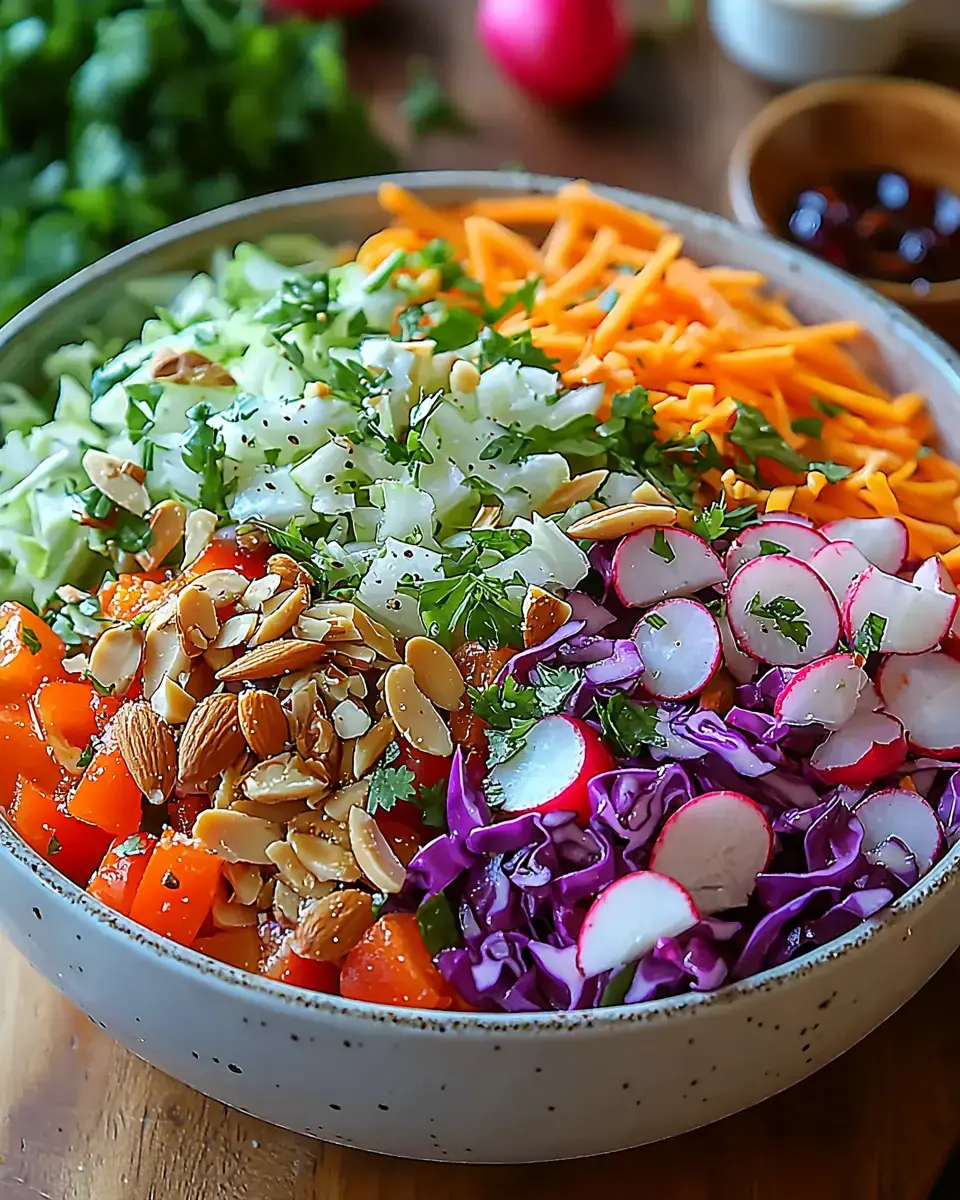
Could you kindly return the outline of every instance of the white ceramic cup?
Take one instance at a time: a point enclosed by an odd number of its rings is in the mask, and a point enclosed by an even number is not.
[[[753,72],[777,83],[794,84],[836,75],[882,71],[895,60],[902,46],[908,11],[914,0],[710,0],[710,19],[716,38],[730,57]]]

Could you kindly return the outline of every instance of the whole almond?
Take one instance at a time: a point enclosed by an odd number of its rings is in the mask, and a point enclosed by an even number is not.
[[[329,654],[329,649],[323,643],[288,639],[270,643],[254,648],[217,673],[217,679],[221,681],[252,681],[273,678],[293,673],[321,660]]]
[[[246,743],[239,724],[237,695],[230,693],[217,693],[200,701],[189,717],[182,733],[179,749],[179,780],[186,785],[202,785],[211,780],[231,765],[245,749]]]
[[[334,892],[310,906],[301,919],[291,941],[291,948],[300,956],[322,962],[339,963],[356,944],[373,923],[372,896],[357,889],[345,889]]]
[[[137,701],[123,705],[112,721],[116,741],[129,772],[150,803],[161,804],[168,799],[176,779],[176,747],[169,727],[145,701]]]
[[[241,729],[248,744],[259,759],[271,758],[281,753],[287,742],[289,733],[287,720],[280,703],[275,695],[259,689],[251,689],[240,694],[238,702],[238,715]]]

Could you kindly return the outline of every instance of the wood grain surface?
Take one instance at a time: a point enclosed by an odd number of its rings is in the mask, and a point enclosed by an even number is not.
[[[804,1084],[751,1111],[686,1137],[601,1160],[518,1168],[418,1164],[384,1159],[311,1142],[226,1109],[143,1064],[82,1017],[0,940],[0,1200],[433,1200],[505,1200],[634,1194],[675,1200],[923,1200],[960,1132],[960,1061],[955,1034],[960,957],[954,959],[914,1001],[860,1046]],[[394,106],[405,89],[404,60],[412,50],[426,55],[477,128],[472,138],[442,136],[408,150],[407,161],[417,167],[494,167],[517,162],[532,170],[569,174],[660,193],[707,208],[724,209],[724,168],[734,137],[773,92],[723,59],[701,25],[664,45],[641,46],[627,76],[611,97],[586,114],[558,118],[523,100],[502,83],[475,46],[471,32],[472,0],[387,0],[385,7],[355,28],[352,51],[358,81],[373,95],[376,115],[388,133],[401,137]],[[916,51],[907,69],[952,82],[960,79],[956,59],[936,43]],[[948,16],[958,26],[957,0],[922,0],[927,20]]]

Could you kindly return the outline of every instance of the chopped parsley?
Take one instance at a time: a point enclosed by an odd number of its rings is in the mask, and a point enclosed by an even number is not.
[[[427,827],[445,830],[447,826],[446,817],[446,804],[448,785],[447,780],[441,780],[434,784],[421,788],[415,799],[416,804],[421,808],[423,824]]]
[[[812,417],[802,417],[794,420],[791,424],[791,429],[795,433],[817,439],[821,437],[824,422],[822,418]]]
[[[788,548],[777,542],[765,539],[761,539],[759,543],[759,551],[761,556],[772,555],[785,555],[789,553]]]
[[[620,757],[631,758],[638,756],[646,746],[666,746],[666,740],[657,728],[658,714],[656,705],[632,702],[623,692],[618,692],[609,698],[596,700],[595,705],[604,738]]]
[[[778,596],[765,603],[761,600],[759,591],[750,602],[748,613],[760,620],[772,622],[783,637],[792,641],[803,651],[811,635],[811,629],[808,623],[801,619],[805,611],[801,605],[793,599],[785,596]]]
[[[667,621],[661,616],[655,612],[651,612],[641,619],[655,630],[659,630],[667,626]]]
[[[740,473],[752,479],[760,479],[759,460],[763,458],[779,463],[797,474],[804,474],[807,468],[806,459],[788,444],[760,410],[737,400],[737,417],[733,427],[727,436],[728,440],[742,450],[749,463],[740,466]]]
[[[255,311],[253,319],[270,327],[275,336],[279,338],[297,326],[316,323],[325,318],[329,301],[329,279],[326,272],[293,277],[284,280],[276,292]]]
[[[94,745],[92,739],[80,754],[77,761],[77,766],[80,771],[85,770],[88,765],[92,762],[94,755]]]
[[[548,371],[553,371],[558,361],[550,358],[535,345],[529,330],[511,337],[503,335],[490,328],[485,328],[480,335],[480,356],[478,366],[481,372],[503,361],[517,361],[525,366],[538,367]]]
[[[811,406],[822,413],[827,417],[834,418],[843,414],[846,410],[840,405],[815,396],[810,397]]]
[[[182,450],[182,458],[185,465],[200,477],[199,493],[198,497],[200,506],[225,517],[227,513],[227,499],[229,490],[223,478],[222,464],[225,456],[225,446],[222,436],[207,423],[216,411],[211,404],[204,402],[193,406],[185,413],[189,423]]]
[[[881,650],[882,641],[888,622],[886,617],[871,612],[864,620],[854,636],[853,650],[865,659],[870,653]]]
[[[541,712],[546,715],[562,712],[566,703],[582,681],[582,672],[572,667],[553,667],[540,663],[536,668],[536,678],[535,691]]]
[[[694,519],[694,532],[708,542],[712,542],[720,538],[734,535],[749,526],[757,523],[757,510],[754,504],[743,505],[733,510],[727,510],[725,498],[721,497],[699,512]]]
[[[809,471],[817,471],[822,473],[826,478],[829,483],[836,483],[848,477],[853,472],[851,467],[828,461],[811,461],[808,465]]]
[[[54,856],[62,849],[62,845],[55,834],[51,834],[48,845],[47,852],[49,856]]]
[[[662,528],[658,527],[654,534],[651,548],[652,552],[661,558],[667,563],[671,563],[676,559],[676,554],[670,545]]]
[[[163,393],[163,386],[157,383],[136,383],[123,386],[127,396],[127,405],[125,415],[125,422],[132,444],[138,445],[154,427],[156,410]]]
[[[406,767],[395,767],[380,765],[371,774],[365,809],[371,814],[375,814],[378,810],[390,811],[398,801],[411,801],[415,795],[415,775]]]
[[[37,634],[27,627],[21,624],[19,632],[20,640],[30,654],[34,656],[40,652],[42,648],[42,644]]]
[[[424,944],[432,957],[444,950],[462,946],[462,934],[452,905],[442,890],[423,903],[417,911],[416,918]]]
[[[493,684],[483,689],[467,688],[472,712],[488,724],[488,768],[506,761],[522,749],[531,730],[541,718],[561,712],[566,702],[581,682],[582,673],[574,668],[541,666],[536,667],[536,683],[532,686],[521,686],[511,675],[500,685]],[[489,797],[494,804],[496,797]]]

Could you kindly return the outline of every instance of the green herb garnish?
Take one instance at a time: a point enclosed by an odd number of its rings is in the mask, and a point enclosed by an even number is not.
[[[870,613],[864,620],[854,636],[853,650],[865,659],[870,653],[881,650],[882,640],[888,623],[887,618],[875,613]]]
[[[785,555],[789,553],[788,548],[779,543],[769,540],[761,539],[759,543],[759,551],[761,556],[772,555]]]
[[[380,765],[371,773],[366,803],[366,809],[371,815],[380,810],[390,811],[398,801],[409,801],[415,797],[415,775],[406,767],[395,767]]]
[[[443,892],[438,892],[422,904],[415,914],[422,939],[432,958],[443,950],[455,948],[462,945],[462,934],[453,907]]]
[[[777,462],[798,474],[804,474],[807,468],[806,459],[789,445],[758,409],[736,400],[738,414],[732,430],[727,435],[728,440],[742,450],[748,459],[748,464],[741,464],[741,473],[750,478],[759,479],[759,459],[764,458]]]
[[[762,602],[759,591],[751,601],[748,610],[749,614],[759,619],[772,622],[783,636],[794,642],[800,649],[804,649],[811,635],[811,629],[808,623],[801,619],[805,610],[794,599],[784,596],[778,596],[766,603]]]
[[[749,526],[757,523],[757,507],[752,504],[741,506],[731,511],[727,509],[725,499],[722,497],[699,512],[694,519],[694,532],[709,542],[734,535]]]
[[[654,534],[651,548],[652,552],[663,559],[666,563],[671,563],[676,559],[676,554],[670,545],[662,528],[658,527]]]
[[[19,631],[20,641],[33,657],[40,652],[42,648],[42,644],[38,636],[29,628],[21,624]]]
[[[612,696],[594,703],[604,737],[620,757],[631,758],[638,756],[646,746],[666,746],[666,740],[657,728],[658,714],[656,705],[632,702],[623,692],[617,692]]]

